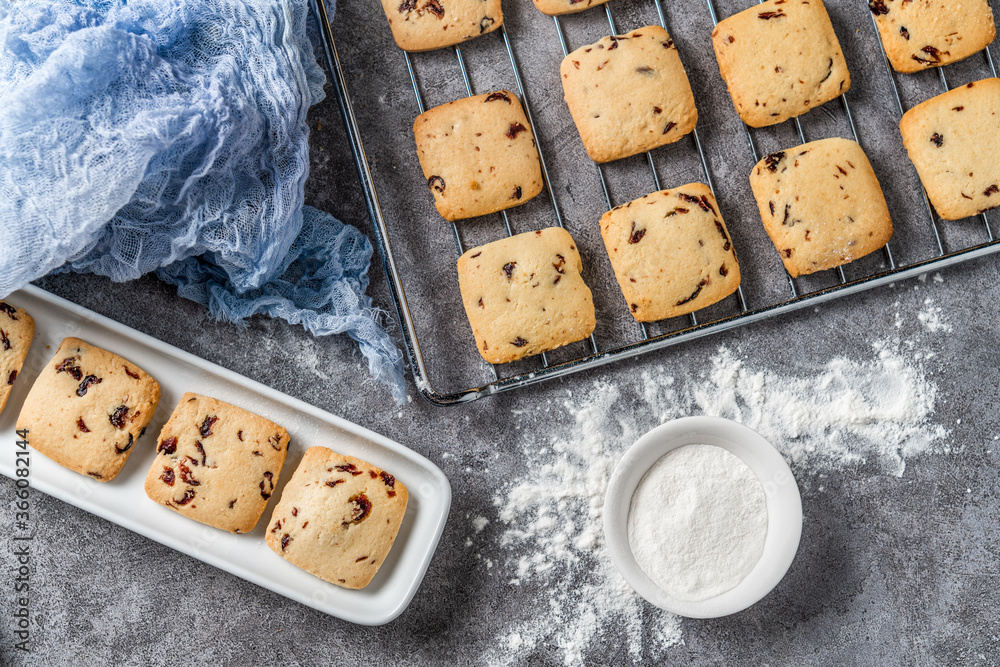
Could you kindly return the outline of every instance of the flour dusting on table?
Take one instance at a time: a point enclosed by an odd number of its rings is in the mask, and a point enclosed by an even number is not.
[[[584,664],[593,644],[616,641],[632,662],[650,663],[684,640],[680,618],[652,607],[631,590],[612,565],[603,540],[601,512],[610,475],[623,452],[643,433],[668,419],[701,414],[729,417],[760,432],[787,457],[801,484],[808,484],[810,475],[848,466],[869,465],[886,474],[903,476],[907,460],[925,453],[948,452],[947,429],[932,422],[937,388],[921,364],[926,357],[916,351],[904,356],[889,346],[876,346],[861,360],[839,357],[810,373],[784,374],[762,369],[725,347],[716,351],[701,377],[673,378],[667,368],[645,369],[631,385],[599,381],[567,392],[562,404],[569,419],[557,421],[545,435],[525,434],[520,444],[527,472],[495,496],[502,532],[501,544],[510,551],[510,559],[495,570],[512,585],[529,586],[539,594],[538,609],[527,621],[506,629],[491,663],[508,664],[523,656],[556,648],[566,665]]]

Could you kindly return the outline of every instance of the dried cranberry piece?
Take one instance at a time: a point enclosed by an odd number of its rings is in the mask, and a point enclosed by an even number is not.
[[[395,478],[390,474],[384,471],[380,472],[380,476],[385,485],[391,488],[394,488]]]
[[[333,487],[341,483],[345,483],[343,479],[339,479],[335,480],[332,480],[325,483],[326,486]]]
[[[632,244],[636,244],[640,242],[646,233],[646,229],[644,228],[636,230],[635,220],[632,223],[631,233],[627,243]]]
[[[719,272],[723,277],[727,276],[729,272],[725,264],[722,264],[720,267]]]
[[[195,498],[196,492],[192,489],[189,488],[185,490],[184,496],[180,499],[174,501],[179,505],[185,505],[189,503]]]
[[[480,34],[482,34],[492,27],[495,23],[495,19],[491,17],[483,17],[479,24]]]
[[[102,475],[96,472],[88,472],[87,474],[97,479],[102,479],[103,477]]]
[[[293,507],[291,513],[293,517],[297,516],[298,512],[297,508],[295,507]]]
[[[175,453],[178,441],[177,437],[170,437],[160,442],[158,448],[158,452],[163,452],[169,455]]]
[[[399,5],[398,10],[401,13],[410,11],[414,9],[416,5],[416,0],[404,0],[403,3]]]
[[[18,373],[16,369],[10,371],[7,382],[8,385],[13,385],[16,380]]]
[[[345,521],[342,525],[346,526],[352,524],[358,524],[369,516],[372,506],[371,502],[363,492],[350,498],[348,502],[354,505],[352,509],[352,517],[349,521]]]
[[[76,364],[77,360],[77,357],[68,357],[58,364],[55,368],[56,372],[66,372],[73,377],[76,381],[80,381],[83,377],[81,370]]]
[[[672,211],[666,213],[664,217],[670,217],[679,214],[685,214],[689,213],[689,209],[681,207],[675,207]]]
[[[81,416],[77,421],[77,425],[80,431],[88,433],[92,431],[89,429]]]
[[[511,280],[513,271],[516,265],[516,262],[509,262],[503,266],[503,271],[507,279]]]
[[[674,43],[672,39],[668,39],[667,41],[661,42],[661,45],[666,49],[670,49],[674,47]]]
[[[197,465],[196,461],[190,457],[186,456],[178,464],[181,480],[185,483],[191,486],[196,486],[200,485],[200,482],[194,478],[190,468],[187,466],[186,461],[190,461],[192,464]]]
[[[273,449],[280,452],[282,448],[281,443],[281,436],[279,433],[269,437],[269,442]]]
[[[11,344],[9,339],[5,332],[0,328],[0,343],[2,343],[4,351],[11,350]]]
[[[281,539],[281,545],[282,551],[285,551],[288,545],[292,540],[289,534],[284,534]]]
[[[564,256],[557,253],[556,256],[559,260],[553,264],[554,269],[560,274],[564,274],[565,272],[562,267],[564,266],[566,261]]]
[[[116,444],[115,446],[116,452],[120,455],[131,448],[134,442],[134,437],[132,433],[129,433],[127,445],[123,448],[119,448]]]
[[[234,499],[229,502],[228,506],[230,509],[233,508],[236,503],[238,499]]]
[[[520,122],[515,122],[510,124],[508,131],[506,133],[507,138],[514,140],[519,133],[527,130]]]
[[[931,136],[930,141],[938,147],[943,147],[943,137],[939,133],[935,133]]]
[[[699,197],[678,192],[677,197],[682,200],[696,205],[704,211],[715,213],[714,209],[705,197]]]
[[[125,369],[126,374],[134,379],[139,379],[139,375],[138,374],[133,372],[126,366],[124,366],[124,371]]]
[[[440,19],[444,17],[445,11],[441,4],[436,0],[428,0],[426,4],[421,9],[429,11]]]
[[[16,321],[18,320],[15,309],[4,301],[0,301],[0,311],[5,313],[12,319]]]
[[[906,27],[904,26],[900,28],[900,35],[905,38],[904,39],[908,40],[910,39],[910,35]]]
[[[121,430],[124,426],[129,409],[126,405],[122,405],[115,409],[113,413],[109,415],[109,421],[115,428]]]
[[[766,168],[773,173],[777,171],[777,167],[781,160],[785,158],[785,153],[783,152],[778,152],[767,155],[764,160]]]
[[[214,424],[218,421],[218,417],[214,416],[206,416],[199,430],[202,437],[205,438],[211,436],[213,433],[213,428]]]
[[[762,20],[767,20],[784,17],[787,15],[781,10],[776,11],[772,11],[764,12],[758,14],[758,18]]]
[[[163,472],[160,477],[161,480],[168,485],[173,486],[175,482],[175,474],[173,469],[164,465]]]
[[[511,199],[518,200],[520,200],[522,196],[522,190],[520,186],[515,186],[514,191],[511,197]]]
[[[694,292],[688,297],[677,302],[676,306],[680,306],[690,302],[697,298],[704,286],[708,284],[708,278],[703,278],[698,284]]]
[[[668,122],[663,131],[662,134],[666,134],[677,125],[675,122],[671,121],[672,122]]]
[[[987,188],[984,192],[985,196],[989,197],[996,193],[1000,192],[1000,188],[995,183]]]
[[[101,383],[102,379],[92,375],[87,375],[81,382],[76,392],[77,397],[82,397],[86,395],[89,387],[95,384]]]
[[[435,190],[440,193],[444,192],[446,187],[444,179],[442,177],[435,175],[430,176],[427,181],[429,189]]]
[[[281,528],[282,522],[280,518],[274,525],[271,530],[272,531],[269,532],[274,533]]]
[[[528,344],[528,341],[523,338],[519,336],[513,341],[511,341],[511,344],[517,347],[522,347]]]
[[[239,430],[237,434],[238,439],[241,441],[243,441],[243,431],[241,430]]]
[[[494,101],[501,100],[505,101],[509,104],[511,104],[511,101],[508,95],[503,92],[494,92],[485,97],[484,103]]]
[[[341,472],[347,472],[354,476],[362,474],[362,471],[358,469],[355,465],[350,463],[339,465],[334,467]]]
[[[886,7],[885,0],[869,0],[869,7],[871,11],[875,16],[887,14],[889,13],[889,9]]]
[[[201,455],[201,465],[206,465],[206,453],[204,449],[203,444],[199,441],[195,441],[195,445],[197,449]]]
[[[274,490],[273,473],[268,471],[263,473],[263,479],[260,483],[260,494],[266,501],[270,498]],[[265,489],[265,484],[269,487]]]

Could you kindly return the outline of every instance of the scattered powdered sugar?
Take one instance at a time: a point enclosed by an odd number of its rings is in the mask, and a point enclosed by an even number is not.
[[[907,459],[927,453],[948,451],[946,428],[931,422],[937,389],[921,365],[925,357],[915,351],[905,358],[896,346],[878,345],[861,360],[839,356],[811,374],[786,374],[757,368],[724,346],[713,355],[703,376],[673,379],[664,369],[644,370],[632,385],[616,386],[602,380],[568,394],[564,402],[567,420],[557,421],[545,435],[524,434],[521,454],[532,474],[522,476],[495,496],[502,532],[501,543],[512,555],[497,571],[514,585],[530,586],[539,592],[539,607],[534,617],[507,630],[490,662],[508,665],[535,648],[557,647],[566,665],[584,664],[589,651],[610,641],[622,646],[634,662],[656,662],[670,647],[684,642],[680,618],[650,607],[635,594],[614,567],[604,545],[601,512],[610,475],[622,454],[642,433],[665,421],[687,415],[703,414],[727,417],[757,430],[785,455],[802,483],[811,473],[864,463],[902,477]]]
[[[922,323],[927,330],[934,333],[941,332],[951,332],[953,327],[942,319],[942,309],[934,305],[934,300],[928,297],[923,301],[923,306],[917,316],[918,320]]]

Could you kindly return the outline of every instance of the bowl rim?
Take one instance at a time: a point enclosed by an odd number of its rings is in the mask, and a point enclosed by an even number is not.
[[[793,562],[801,538],[802,522],[801,496],[796,481],[785,459],[769,441],[749,427],[723,417],[691,416],[669,421],[650,430],[629,447],[617,465],[610,479],[604,502],[603,525],[607,546],[616,568],[637,593],[652,604],[667,611],[690,618],[717,618],[741,611],[761,600],[781,581]],[[720,446],[741,459],[757,476],[764,489],[768,519],[768,530],[761,557],[744,579],[733,589],[703,601],[686,601],[671,596],[651,580],[636,562],[628,540],[628,516],[635,489],[653,464],[671,451],[683,446],[696,444]]]

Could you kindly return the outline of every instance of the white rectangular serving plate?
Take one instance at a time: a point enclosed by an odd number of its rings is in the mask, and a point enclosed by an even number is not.
[[[0,473],[15,479],[16,418],[30,387],[63,338],[71,335],[120,355],[144,369],[161,384],[162,397],[153,419],[117,478],[103,483],[68,470],[30,449],[31,487],[307,606],[354,623],[376,626],[391,621],[407,607],[423,578],[444,528],[451,503],[451,487],[444,473],[426,458],[387,438],[153,338],[30,285],[4,299],[11,304],[25,309],[36,321],[34,341],[0,421]],[[182,395],[188,391],[214,397],[254,412],[287,428],[292,439],[278,485],[256,529],[248,534],[236,535],[192,521],[146,497],[143,482],[155,456],[156,437]],[[360,458],[388,471],[406,486],[410,494],[407,510],[394,545],[373,581],[363,590],[349,590],[332,585],[288,563],[266,546],[264,535],[274,506],[307,448],[317,445]]]

